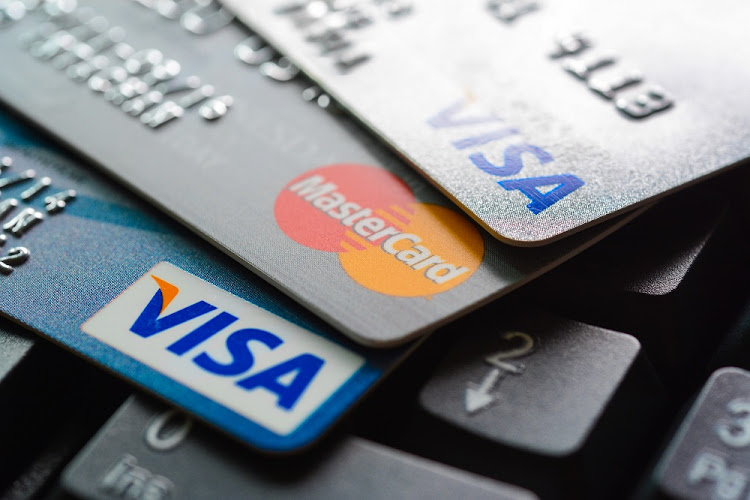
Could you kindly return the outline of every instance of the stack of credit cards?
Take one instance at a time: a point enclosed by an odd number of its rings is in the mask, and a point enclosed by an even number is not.
[[[52,18],[36,12],[0,31],[7,64],[25,70],[4,72],[0,84],[0,98],[79,151],[221,249],[281,289],[359,343],[379,347],[398,345],[531,279],[607,234],[617,223],[550,247],[528,253],[500,244],[464,216],[379,143],[357,130],[345,117],[336,116],[302,98],[309,83],[276,81],[263,73],[279,76],[266,66],[262,72],[237,58],[248,45],[249,32],[236,22],[200,39],[178,22],[164,23],[157,13],[133,2],[81,3],[75,10]],[[111,64],[83,80],[93,62],[71,62],[70,52],[49,41],[49,29],[66,32],[79,30],[90,45],[92,38],[123,39],[100,53]],[[232,102],[225,115],[208,120],[200,114],[212,104],[210,93],[229,95]],[[146,120],[147,116],[163,116],[173,104],[185,110],[168,122]],[[164,82],[146,85],[169,76],[173,66],[181,71]],[[160,104],[146,104],[143,112],[134,104],[162,99]]]
[[[265,0],[121,0],[0,0],[0,226],[0,311],[2,315],[107,369],[263,453],[292,453],[314,444],[382,379],[409,356],[431,332],[544,274],[637,218],[659,197],[737,164],[750,153],[749,45],[744,40],[741,1],[726,1],[720,9],[697,9],[642,2],[541,1]],[[504,373],[523,369],[499,360],[472,396],[469,415],[489,405],[488,392]],[[351,440],[341,448],[379,455],[370,445]],[[146,412],[131,401],[130,409],[140,420]],[[125,458],[121,470],[135,470],[137,463]]]
[[[627,220],[623,219],[551,246],[528,251],[497,243],[381,145],[360,132],[351,122],[301,98],[307,84],[278,82],[237,58],[250,34],[235,22],[204,38],[197,38],[178,21],[153,31],[160,14],[132,2],[81,5],[56,12],[48,3],[1,30],[0,37],[7,63],[24,71],[3,72],[0,98],[134,188],[228,254],[311,309],[360,344],[384,348],[403,343],[472,308],[513,289],[597,241]],[[64,226],[68,213],[48,217],[11,190],[2,189],[3,198],[20,200],[16,212],[36,210],[38,227],[22,235],[33,258],[4,279],[5,314],[84,352],[122,373],[128,365],[127,376],[263,449],[286,449],[306,444],[363,393],[384,369],[370,369],[362,359],[323,343],[312,349],[310,332],[288,332],[289,337],[228,337],[253,325],[270,332],[287,327],[241,316],[257,309],[237,302],[230,308],[233,293],[268,310],[267,292],[239,293],[227,280],[242,279],[260,287],[260,279],[234,265],[231,271],[207,270],[218,261],[201,255],[201,265],[173,254],[189,248],[185,243],[165,243],[163,234],[135,236],[87,220],[86,238],[71,238]],[[11,160],[4,182],[21,190],[47,175],[45,163],[11,149],[2,153]],[[306,403],[265,390],[262,405],[246,396],[256,387],[238,385],[243,377],[272,364],[278,368],[267,376],[269,385],[294,387],[312,398]],[[41,306],[58,295],[79,298],[58,311],[68,324],[63,329],[57,316],[40,325]],[[233,97],[225,115],[207,119],[200,113],[212,104],[210,88]],[[106,48],[95,53],[112,64],[82,79],[92,62],[74,54],[101,43]],[[157,126],[144,120],[147,112],[157,116],[168,101],[185,109],[182,115]],[[222,359],[196,365],[202,339],[213,338]],[[65,186],[79,194],[69,202],[72,215],[90,201],[82,196],[92,191],[67,178]],[[30,285],[58,268],[67,269],[41,297]],[[161,104],[146,105],[142,114],[127,110],[154,92],[164,92]],[[299,429],[318,410],[330,421],[312,432]],[[260,407],[282,412],[261,417],[246,407]],[[298,346],[282,355],[281,341]],[[282,384],[276,380],[296,373],[301,377]],[[318,393],[310,385],[318,379],[325,389]],[[371,356],[398,358],[391,350]],[[109,205],[87,210],[101,215]],[[157,235],[161,246],[150,246],[150,238]],[[35,178],[17,179],[33,169]],[[125,228],[133,226],[119,210]],[[325,411],[324,401],[339,407]],[[77,174],[88,183],[96,177]],[[264,353],[265,362],[252,365]],[[73,340],[68,330],[85,341]],[[56,255],[48,258],[43,246]]]

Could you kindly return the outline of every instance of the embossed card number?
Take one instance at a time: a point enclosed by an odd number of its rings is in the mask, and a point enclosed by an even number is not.
[[[204,120],[215,120],[225,115],[234,102],[230,95],[217,96],[214,85],[202,83],[198,76],[192,75],[180,79],[183,67],[177,60],[168,58],[158,49],[148,48],[137,50],[125,42],[127,32],[120,26],[111,26],[107,18],[96,14],[89,8],[76,8],[76,2],[9,2],[18,8],[14,16],[8,14],[8,7],[0,8],[0,19],[11,25],[29,16],[37,22],[36,26],[21,37],[20,43],[33,57],[48,62],[74,81],[82,83],[127,114],[139,118],[142,123],[154,129],[182,117],[187,110],[195,108]],[[232,21],[233,16],[214,2],[177,2],[169,0],[162,2],[138,2],[169,19],[180,19],[181,27],[195,34],[203,35],[215,32]]]
[[[6,244],[9,235],[18,240],[33,228],[45,220],[43,212],[31,206],[22,207],[22,203],[33,203],[46,190],[53,184],[52,179],[46,175],[36,180],[37,172],[33,169],[26,169],[18,173],[12,173],[5,175],[14,165],[14,160],[9,156],[1,156],[0,161],[0,188],[3,195],[8,189],[12,191],[23,188],[26,183],[34,182],[31,186],[21,191],[17,198],[9,197],[0,201],[0,219],[1,227],[4,233],[0,233],[0,247]],[[14,246],[4,255],[0,256],[0,275],[9,276],[15,268],[25,263],[32,253],[26,246]],[[72,189],[66,189],[47,196],[42,199],[45,213],[53,215],[62,211],[76,196],[76,191]],[[6,217],[10,219],[5,221]]]
[[[14,268],[21,265],[27,261],[30,255],[30,251],[25,247],[15,247],[10,249],[5,256],[0,257],[0,274],[7,275],[11,274],[13,272]]]

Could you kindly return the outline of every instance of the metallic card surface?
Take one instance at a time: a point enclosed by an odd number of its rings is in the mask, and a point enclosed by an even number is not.
[[[80,68],[64,59],[79,50],[69,43],[71,33],[80,35],[82,18],[88,19],[82,31],[93,30],[96,17],[82,6],[70,15],[56,18],[51,29],[43,12],[36,11],[0,29],[0,45],[7,71],[0,72],[0,99],[57,136],[211,242],[362,344],[384,347],[401,344],[530,280],[614,230],[624,219],[541,249],[517,249],[500,243],[479,228],[409,168],[346,119],[301,98],[302,81],[276,82],[238,60],[232,52],[249,35],[243,26],[235,22],[201,38],[187,32],[179,22],[169,20],[135,2],[82,2],[107,19],[111,30],[121,26],[127,30],[126,43],[103,51],[115,67],[80,80]],[[182,74],[199,76],[202,82],[194,91],[215,91],[215,97],[190,107],[192,91],[176,92],[171,105],[164,102],[135,117],[130,106],[116,100],[129,91],[134,100],[152,95],[138,86],[157,74],[139,72],[155,51],[180,63]],[[113,79],[126,66],[137,76],[116,87],[123,95],[111,95],[104,78]],[[192,80],[179,76],[164,85],[185,86]],[[214,116],[223,105],[226,115]],[[170,68],[164,60],[160,72]]]
[[[0,313],[160,396],[261,451],[290,452],[313,443],[327,430],[409,351],[408,347],[382,351],[366,350],[337,332],[282,293],[172,221],[137,202],[91,171],[57,153],[3,113],[0,117],[0,160],[13,159],[0,176],[2,229],[0,248]],[[34,178],[8,186],[5,182],[33,169]],[[237,341],[244,341],[248,351],[236,351]],[[29,196],[33,187],[44,183],[47,187]],[[59,203],[60,193],[68,195],[64,207]]]
[[[544,243],[697,180],[746,158],[750,149],[750,94],[743,90],[750,81],[750,37],[743,25],[749,13],[746,1],[729,0],[714,4],[636,1],[598,2],[591,0],[479,0],[465,3],[454,0],[366,1],[349,2],[262,0],[251,2],[225,0],[225,4],[411,162],[495,236],[508,243],[527,246]]]

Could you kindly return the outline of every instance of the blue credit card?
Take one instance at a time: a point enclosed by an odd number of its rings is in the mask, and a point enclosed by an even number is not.
[[[313,443],[409,351],[409,347],[385,351],[372,351],[354,344],[272,287],[169,220],[77,162],[66,157],[20,122],[0,111],[0,226],[0,311],[12,319],[158,395],[258,449],[271,452],[290,452]]]

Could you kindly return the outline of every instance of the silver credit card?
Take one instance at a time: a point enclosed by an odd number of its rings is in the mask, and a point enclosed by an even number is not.
[[[209,35],[199,36],[194,8],[173,17],[135,2],[89,2],[65,13],[47,3],[0,29],[0,48],[7,71],[0,72],[0,99],[84,154],[95,163],[359,342],[374,346],[393,346],[421,334],[530,280],[614,230],[623,220],[542,249],[516,249],[495,241],[405,165],[346,118],[326,110],[325,96],[295,77],[294,70],[263,47],[240,23],[226,24],[223,11],[199,11],[207,19],[222,20]],[[259,69],[248,65],[266,59]]]
[[[502,242],[525,246],[543,244],[706,176],[745,158],[750,150],[750,65],[750,35],[745,27],[749,12],[747,3],[739,0],[707,3],[571,0],[559,3],[548,0],[363,0],[346,2],[314,0],[225,0],[225,4],[423,172],[430,180]]]

